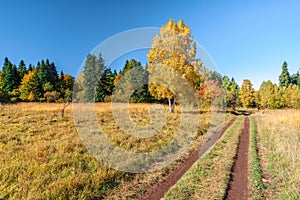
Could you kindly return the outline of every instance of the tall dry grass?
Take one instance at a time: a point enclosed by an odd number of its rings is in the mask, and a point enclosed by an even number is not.
[[[256,119],[258,131],[258,139],[264,174],[267,180],[266,183],[267,187],[265,196],[269,199],[300,199],[300,110],[277,110],[273,111],[265,111],[257,115]]]
[[[60,199],[95,199],[104,198],[109,192],[118,187],[125,188],[134,182],[135,174],[119,172],[100,163],[92,156],[88,153],[78,134],[73,120],[72,105],[68,106],[66,110],[65,119],[61,118],[61,110],[64,104],[40,103],[17,103],[19,104],[4,105],[0,106],[0,199],[43,199],[47,198]],[[121,148],[136,151],[151,151],[160,148],[172,140],[177,131],[180,115],[179,106],[173,115],[167,115],[167,125],[154,137],[148,141],[126,136],[116,125],[112,116],[110,103],[98,103],[94,105],[98,122],[105,131],[110,140]],[[145,126],[151,121],[149,111],[154,104],[130,104],[130,115],[132,120],[139,126]],[[198,137],[197,144],[201,143],[201,139],[210,122],[210,112],[199,115],[201,123],[198,132],[193,136]],[[140,177],[139,182],[155,182],[160,175],[146,174]],[[170,168],[162,170],[161,174],[166,174]],[[167,110],[167,106],[163,107]]]

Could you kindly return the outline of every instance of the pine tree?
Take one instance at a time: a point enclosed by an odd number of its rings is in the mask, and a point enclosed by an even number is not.
[[[291,78],[288,70],[287,64],[284,60],[284,62],[282,66],[282,71],[280,76],[279,77],[279,82],[280,82],[279,86],[282,87],[288,87],[291,82]]]
[[[4,77],[4,73],[0,71],[0,100],[1,104],[6,103],[8,99],[7,100],[7,96],[4,90],[3,83]]]
[[[8,59],[9,58],[5,58],[5,60],[3,68],[4,77],[3,78],[3,88],[5,93],[8,94],[18,87],[20,83],[19,77],[16,66],[11,63]]]
[[[96,90],[95,99],[96,102],[101,102],[105,101],[105,98],[111,95],[112,95],[114,86],[114,78],[115,78],[113,73],[112,72],[110,68],[108,68],[104,70],[103,74],[100,79],[97,86]]]
[[[95,100],[95,93],[97,85],[99,80],[102,75],[103,71],[105,68],[104,59],[103,59],[101,54],[99,54],[98,59],[95,55],[89,54],[88,55],[85,62],[83,73],[83,85],[84,95],[85,101],[90,102],[96,101]]]
[[[32,64],[29,64],[28,68],[28,72],[33,70],[33,68],[34,68]]]
[[[42,98],[44,93],[44,86],[48,81],[48,77],[49,69],[46,65],[44,60],[41,60],[43,61],[37,63],[37,65],[36,70],[34,74],[36,79],[38,83],[38,92],[37,96],[38,98]]]
[[[55,85],[55,83],[56,83],[58,79],[58,75],[56,67],[54,63],[52,61],[52,63],[47,65],[49,69],[48,78],[47,78],[49,82],[53,85]],[[47,58],[46,63],[48,62],[49,64],[49,60]]]
[[[44,94],[45,92],[49,91],[49,88],[52,88],[51,91],[54,90],[57,83],[58,77],[58,75],[55,64],[50,62],[47,58],[46,61],[43,60],[37,64],[35,75],[35,77],[38,82],[38,92],[39,90],[37,97],[41,99],[39,100],[43,100]]]
[[[115,78],[114,81],[114,85],[116,86],[114,96],[114,100],[116,101],[129,102],[127,101],[135,102],[138,98],[140,101],[140,98],[143,86],[144,85],[146,84],[146,79],[147,79],[145,70],[142,66],[140,62],[136,61],[135,59],[131,59],[130,61],[126,60],[125,66]]]
[[[18,67],[19,77],[21,83],[21,79],[22,80],[24,76],[27,72],[25,64],[26,63],[22,60],[21,60]]]
[[[298,85],[299,72],[296,73],[291,75],[291,84],[296,85]]]

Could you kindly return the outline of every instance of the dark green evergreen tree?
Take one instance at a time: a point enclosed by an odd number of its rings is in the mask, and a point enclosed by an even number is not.
[[[113,75],[115,78],[118,74],[116,70],[116,68],[113,73]]]
[[[38,98],[43,98],[45,92],[50,91],[56,90],[55,86],[57,85],[58,79],[58,75],[55,64],[50,62],[47,58],[46,61],[42,60],[42,61],[37,63],[36,71],[35,76],[38,82],[38,89],[39,93]]]
[[[54,63],[53,62],[49,65],[49,69],[48,80],[52,85],[56,85],[54,84],[56,83],[58,79],[58,75],[56,67]]]
[[[284,62],[282,66],[282,71],[279,77],[279,84],[280,82],[279,86],[282,87],[288,87],[291,82],[291,78],[288,70],[287,64],[284,60]]]
[[[46,65],[43,59],[42,61],[37,63],[36,71],[35,76],[36,79],[38,83],[38,98],[42,98],[44,93],[44,85],[48,82],[47,80],[49,72],[49,68]]]
[[[6,93],[5,92],[3,86],[3,82],[4,74],[1,70],[0,73],[0,100],[1,104],[8,102],[8,98]]]
[[[113,73],[112,72],[110,68],[106,68],[108,69],[105,69],[98,83],[96,90],[95,101],[98,102],[103,102],[105,99],[105,97],[112,95],[113,90],[114,86],[114,80],[116,75]]]
[[[128,101],[128,100],[132,102],[152,102],[156,101],[155,99],[150,93],[148,89],[148,75],[149,77],[147,70],[142,67],[141,63],[135,60],[136,59],[131,59],[130,61],[126,60],[126,62],[124,68],[120,71],[121,77],[118,82],[117,87],[115,90],[114,96],[114,100],[119,101]]]
[[[20,82],[22,80],[24,76],[27,72],[25,64],[26,63],[22,60],[21,60],[18,67],[19,76]]]
[[[11,63],[6,56],[4,63],[3,70],[4,75],[3,76],[3,89],[6,94],[10,94],[8,93],[11,92],[15,89],[17,89],[20,83],[19,77],[16,66]]]
[[[29,64],[28,69],[28,71],[32,71],[34,67],[33,66],[32,64]]]
[[[291,75],[291,84],[298,85],[298,82],[299,72],[296,73]]]
[[[84,95],[85,101],[90,102],[96,101],[95,100],[95,93],[99,80],[101,77],[105,68],[105,64],[101,54],[99,54],[98,59],[95,55],[89,54],[88,53],[85,63],[83,73],[83,85]]]

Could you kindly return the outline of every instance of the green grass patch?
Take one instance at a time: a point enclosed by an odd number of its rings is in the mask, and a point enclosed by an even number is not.
[[[252,199],[257,200],[265,199],[264,198],[263,194],[264,192],[265,187],[266,188],[262,180],[263,176],[263,174],[260,165],[261,160],[258,153],[257,140],[257,129],[256,125],[252,116],[250,116],[250,138],[249,159],[249,167],[250,177],[251,193]]]

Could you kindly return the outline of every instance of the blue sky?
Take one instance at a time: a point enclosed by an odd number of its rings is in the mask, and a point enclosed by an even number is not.
[[[1,9],[0,14],[0,65],[2,66],[4,58],[7,57],[17,65],[22,58],[26,63],[35,63],[39,60],[48,58],[56,63],[58,70],[63,69],[65,73],[70,73],[75,76],[87,54],[100,43],[113,35],[133,28],[150,27],[159,27],[167,22],[171,18],[177,20],[182,18],[191,28],[196,41],[205,48],[217,66],[218,70],[221,74],[233,77],[241,84],[242,80],[246,78],[251,80],[257,89],[263,80],[271,80],[277,83],[283,61],[287,61],[290,72],[295,73],[300,66],[300,1],[294,0],[237,1],[230,0],[222,1],[190,0],[158,1],[135,1],[131,0],[123,1],[99,1],[93,0],[81,1],[77,0],[67,1],[57,0],[47,1],[29,0],[25,1],[9,0],[0,0]],[[139,55],[137,59],[146,59]]]

